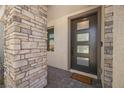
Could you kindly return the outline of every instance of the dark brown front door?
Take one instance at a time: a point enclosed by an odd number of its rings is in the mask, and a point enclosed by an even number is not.
[[[93,74],[95,74],[96,76],[97,72],[97,56],[96,56],[97,51],[96,47],[97,49],[97,43],[96,39],[97,35],[97,14],[95,13],[84,17],[82,17],[75,19],[71,20],[71,68],[77,70]]]

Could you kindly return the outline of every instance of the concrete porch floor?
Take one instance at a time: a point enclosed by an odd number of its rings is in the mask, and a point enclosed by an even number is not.
[[[47,88],[101,88],[102,87],[100,82],[99,81],[94,79],[93,82],[93,84],[91,85],[86,84],[76,80],[70,78],[70,77],[72,73],[61,69],[56,68],[49,66],[48,67],[48,83],[46,87]]]
[[[46,87],[47,88],[101,88],[102,87],[100,82],[99,81],[94,79],[93,82],[93,84],[91,85],[86,84],[76,80],[70,78],[70,77],[72,73],[61,69],[56,68],[49,66],[48,67],[48,83]],[[5,88],[3,87],[5,86],[0,84],[0,88]]]

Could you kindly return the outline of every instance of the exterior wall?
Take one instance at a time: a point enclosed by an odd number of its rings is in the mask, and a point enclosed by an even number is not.
[[[47,10],[46,6],[6,6],[6,10],[4,15],[5,21],[5,53],[5,86],[8,87],[44,87],[47,83],[47,69],[46,48],[46,15]],[[124,79],[123,62],[124,58],[123,56],[124,54],[122,50],[123,50],[123,43],[124,39],[123,38],[124,34],[123,30],[124,18],[124,12],[119,10],[124,10],[124,6],[104,6],[104,60],[104,68],[103,72],[104,72],[102,77],[104,81],[103,80],[104,87],[124,87],[124,82],[123,77]],[[89,10],[94,7],[92,7],[77,12],[68,14],[62,17],[49,21],[48,26],[54,26],[55,28],[55,51],[53,52],[49,52],[48,54],[48,58],[49,64],[62,69],[68,70],[68,45],[69,41],[67,41],[68,39],[69,34],[68,29],[68,23],[67,18],[70,16]],[[57,63],[53,64],[54,60]],[[64,55],[57,55],[59,54],[66,54]],[[59,47],[61,48],[56,48]]]
[[[67,70],[69,70],[69,52],[70,48],[69,47],[70,41],[69,36],[71,32],[69,32],[68,27],[68,17],[71,16],[76,15],[83,12],[87,11],[94,8],[99,7],[97,6],[83,6],[85,5],[79,6],[56,6],[52,5],[54,6],[48,7],[48,27],[53,26],[54,26],[54,43],[55,47],[54,52],[50,52],[46,53],[48,54],[48,65],[62,69]],[[60,12],[62,13],[57,13]]]
[[[5,63],[4,61],[5,69],[5,87],[34,87],[32,88],[38,87],[42,87],[46,86],[47,82],[47,68],[46,49],[46,45],[47,33],[46,29],[47,19],[47,7],[45,6],[20,6],[14,5],[16,6],[6,6],[4,17],[5,25],[5,53]]]
[[[0,22],[0,64],[2,64],[4,59],[3,60],[4,54],[4,50],[3,52],[4,47],[2,46],[4,46],[3,42],[4,44],[4,39],[3,34],[4,30],[3,32],[3,26]]]
[[[68,15],[72,13],[74,13],[78,11],[83,10],[87,8],[95,6],[96,5],[49,5],[48,8],[48,21],[55,20],[64,16]],[[56,12],[57,10],[57,14]]]
[[[113,87],[115,87],[124,88],[124,6],[122,5],[120,6],[113,6],[114,11],[114,15],[113,20],[114,18],[114,25],[113,23],[114,28],[113,39],[113,47],[114,45],[113,50],[113,85],[112,83]]]
[[[54,52],[49,52],[49,50],[47,54],[48,54],[47,58],[48,56],[48,65],[62,69],[67,70],[68,70],[68,15],[72,13],[76,12],[82,9],[88,7],[86,6],[76,6],[66,5],[68,6],[64,5],[65,6],[61,5],[63,6],[59,5],[52,5],[54,6],[49,6],[48,9],[48,27],[54,26]],[[64,46],[61,46],[62,45]]]
[[[50,65],[59,68],[63,69],[68,70],[68,46],[69,48],[68,44],[69,42],[67,41],[69,37],[68,27],[68,17],[85,11],[92,9],[89,5],[86,9],[86,7],[80,11],[74,13],[70,13],[63,16],[58,15],[60,16],[56,18],[53,17],[50,21],[50,19],[49,17],[48,23],[48,27],[53,26],[54,26],[55,34],[55,51],[53,52],[48,52],[48,65]],[[103,86],[104,87],[112,87],[112,72],[113,54],[113,6],[102,6],[102,17],[101,38],[102,42],[103,40],[104,45],[105,46],[101,48],[101,63],[102,73],[101,78]],[[48,17],[51,16],[48,12]],[[60,55],[63,54],[64,52],[64,55]],[[63,47],[60,46],[63,45]]]
[[[55,51],[51,52],[52,51],[48,52],[47,58],[48,56],[48,65],[58,68],[66,70],[68,70],[68,48],[67,50],[68,46],[68,31],[67,33],[68,26],[67,28],[68,21],[64,18],[60,18],[62,19],[58,19],[55,21],[56,20],[49,22],[48,23],[48,27],[53,26],[54,26],[54,46],[55,44],[54,49],[54,50]]]
[[[123,49],[124,41],[123,43],[124,39],[123,37],[124,35],[124,31],[123,33],[124,25],[123,27],[124,23],[124,6],[120,5],[121,6],[105,6],[105,34],[104,51],[105,55],[104,62],[104,87],[122,87],[123,89],[124,85],[124,79],[123,81],[124,75],[124,69],[123,71],[124,65],[124,56],[123,58],[124,53]]]
[[[69,39],[70,41],[69,36],[69,34],[72,32],[69,32],[68,27],[68,17],[71,16],[76,15],[83,12],[87,11],[94,8],[98,7],[100,6],[84,6],[83,4],[82,8],[80,5],[80,10],[79,8],[77,8],[78,10],[74,9],[76,10],[69,12],[69,10],[67,9],[71,9],[71,8],[67,8],[66,11],[66,15],[64,12],[64,8],[63,11],[61,8],[61,13],[62,13],[61,15],[57,13],[57,14],[55,17],[54,14],[57,12],[55,11],[60,11],[57,9],[60,9],[58,5],[58,8],[56,5],[55,9],[49,9],[49,7],[48,7],[48,27],[53,26],[54,26],[54,33],[55,41],[54,43],[55,47],[55,51],[53,52],[49,52],[47,53],[48,59],[48,65],[62,69],[67,70],[69,70],[69,53],[68,53],[70,48],[69,47],[69,42],[70,44]],[[104,84],[104,47],[101,47],[101,63],[102,73],[101,78],[103,86]],[[104,6],[102,6],[102,14],[101,21],[102,19],[101,28],[101,42],[102,40],[104,44]],[[92,75],[86,74],[87,76],[91,76]],[[66,6],[64,6],[60,6],[63,8]],[[49,17],[49,16],[53,16],[52,17]],[[69,6],[67,6],[67,7],[71,7]],[[75,7],[76,9],[76,5]],[[68,11],[68,14],[67,12]],[[53,12],[53,15],[52,14]]]
[[[4,33],[3,29],[3,25],[0,21],[0,87],[3,87],[4,79],[4,69],[3,65],[4,59],[4,43],[3,45],[4,41],[4,38],[3,33]],[[0,6],[0,20],[2,15],[3,15],[4,11],[4,7],[2,6]]]
[[[112,72],[113,58],[113,6],[105,6],[104,10],[105,9],[104,24],[105,24],[104,33],[104,87],[112,87],[112,74],[113,70]]]
[[[103,46],[101,48],[101,71],[102,69],[101,80],[102,86],[104,86],[104,16],[105,18],[104,11],[104,6],[102,6],[101,13],[101,41],[103,42]]]
[[[0,85],[4,84],[3,83],[4,69],[3,69],[4,55],[4,47],[2,46],[4,46],[3,42],[4,44],[4,39],[3,34],[4,30],[3,32],[3,26],[0,22]]]

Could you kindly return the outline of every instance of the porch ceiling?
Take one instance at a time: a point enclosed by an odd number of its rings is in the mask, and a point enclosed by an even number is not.
[[[82,9],[84,9],[88,7],[92,7],[92,5],[49,5],[48,8],[48,21],[53,20],[58,18],[69,14],[72,13],[79,11]]]

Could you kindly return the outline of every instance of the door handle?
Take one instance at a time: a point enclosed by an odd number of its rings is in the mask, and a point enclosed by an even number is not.
[[[100,42],[100,46],[102,47],[103,46],[103,42],[101,40]]]

